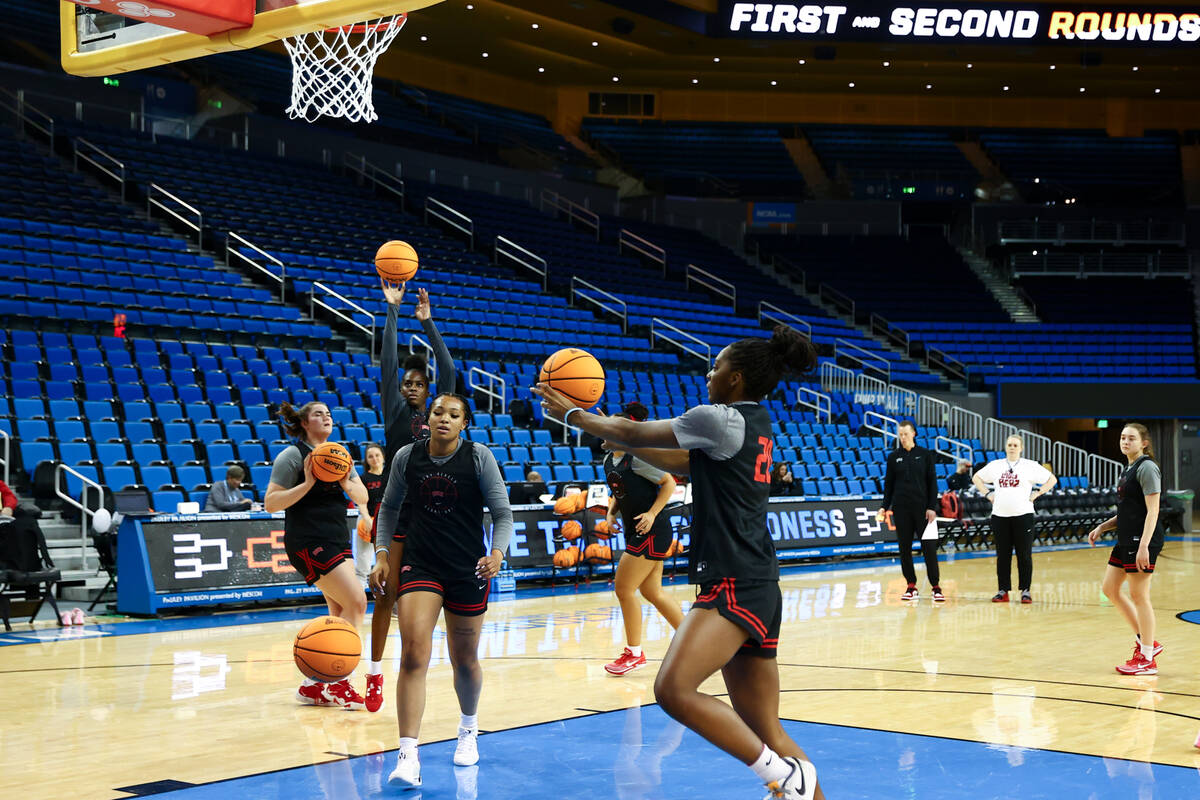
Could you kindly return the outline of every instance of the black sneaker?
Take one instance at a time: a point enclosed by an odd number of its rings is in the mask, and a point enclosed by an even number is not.
[[[1005,603],[1009,602],[1009,593],[1006,591],[999,591],[991,600],[991,602],[996,603]]]
[[[932,589],[932,598],[933,602],[938,603],[945,602],[946,599],[942,591],[939,586],[933,586]]]

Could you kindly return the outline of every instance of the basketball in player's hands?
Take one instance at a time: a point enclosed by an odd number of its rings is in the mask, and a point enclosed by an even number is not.
[[[417,253],[413,247],[404,241],[392,240],[385,243],[379,247],[375,256],[375,264],[377,272],[383,280],[389,283],[403,283],[415,276],[419,265]]]
[[[589,353],[577,348],[565,348],[557,351],[544,362],[539,375],[539,382],[547,385],[581,408],[588,409],[595,405],[603,395],[605,383],[605,372],[599,361]]]

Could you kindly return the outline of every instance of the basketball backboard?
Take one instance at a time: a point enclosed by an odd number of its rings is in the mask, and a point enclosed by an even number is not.
[[[173,13],[164,7],[173,3],[144,0],[119,4],[128,16],[98,10],[99,0],[82,0],[78,3],[59,0],[62,66],[67,73],[83,76],[102,76],[137,70],[228,51],[254,48],[291,36],[315,30],[350,25],[402,12],[409,12],[437,4],[442,0],[254,0],[255,13],[252,25],[207,36],[183,31],[155,23]]]

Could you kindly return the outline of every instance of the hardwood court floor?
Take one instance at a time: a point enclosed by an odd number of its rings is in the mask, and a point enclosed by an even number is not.
[[[950,600],[935,608],[927,596],[911,606],[897,599],[904,585],[895,564],[787,570],[783,581],[784,611],[779,660],[783,689],[781,716],[802,723],[788,729],[819,754],[824,736],[861,730],[916,735],[885,738],[899,755],[880,769],[903,772],[919,737],[941,737],[943,755],[959,740],[1002,753],[1013,770],[1045,750],[1104,758],[1105,769],[1084,768],[1061,779],[1080,791],[1046,797],[1106,797],[1116,763],[1127,773],[1143,763],[1200,769],[1200,751],[1192,747],[1200,722],[1200,628],[1175,616],[1200,607],[1200,539],[1168,542],[1153,581],[1160,640],[1166,646],[1155,677],[1122,677],[1112,669],[1132,652],[1132,635],[1098,590],[1107,548],[1042,552],[1035,554],[1034,605],[994,604],[994,558],[944,557],[942,585]],[[396,745],[393,688],[399,638],[388,640],[386,704],[379,714],[299,706],[292,697],[299,678],[291,659],[291,638],[312,609],[103,625],[64,634],[52,628],[0,637],[3,700],[1,797],[111,798],[132,796],[118,789],[163,781],[203,784],[392,750]],[[612,591],[577,592],[566,586],[548,595],[492,603],[481,647],[485,680],[479,720],[484,731],[512,730],[505,741],[535,740],[516,728],[653,704],[653,679],[671,630],[647,608],[644,641],[651,664],[620,680],[601,670],[623,645],[623,628]],[[453,739],[458,718],[444,645],[438,634],[421,742]],[[1011,796],[969,760],[940,764],[927,775],[929,796],[986,798]],[[829,797],[872,797],[870,778],[851,754],[840,753],[822,774]],[[623,722],[612,730],[596,727],[594,747],[618,753]],[[1143,797],[1200,796],[1200,777],[1193,771],[1170,774],[1192,788],[1184,795],[1151,792]],[[702,761],[742,780],[742,767],[709,751]],[[685,759],[705,743],[688,738],[672,758]],[[671,591],[685,603],[694,593],[679,581]],[[761,796],[751,776],[738,796]],[[666,784],[650,796],[674,798]],[[647,726],[674,723],[647,715]],[[487,765],[489,737],[479,744]],[[722,693],[719,677],[705,688]]]

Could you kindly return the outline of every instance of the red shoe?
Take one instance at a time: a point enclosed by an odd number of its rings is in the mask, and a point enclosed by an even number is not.
[[[936,586],[932,588],[932,596],[933,602],[938,603],[945,602],[946,599],[940,587]]]
[[[1032,604],[1033,600],[1032,599],[1031,592],[1028,590],[1023,590],[1021,593],[1021,597],[1020,602],[1023,604]]]
[[[348,679],[343,679],[335,683],[325,684],[325,696],[330,700],[332,704],[341,706],[349,710],[360,710],[364,708],[366,702],[352,687]]]
[[[991,602],[996,603],[1005,603],[1009,602],[1009,595],[1007,591],[999,591],[991,600]]]
[[[610,674],[617,676],[624,675],[633,670],[646,664],[647,660],[644,651],[641,655],[635,656],[627,646],[623,652],[615,661],[605,665],[604,669]]]
[[[1117,672],[1124,675],[1153,675],[1157,674],[1157,665],[1155,660],[1149,660],[1144,657],[1139,650],[1131,659],[1124,664],[1115,667]]]
[[[326,696],[325,691],[326,684],[322,683],[315,683],[311,684],[303,684],[298,688],[296,696],[298,701],[305,704],[320,706],[327,706],[334,705],[334,702]]]
[[[379,711],[383,704],[383,678],[382,674],[367,674],[365,706],[368,711],[373,713]]]
[[[899,598],[904,601],[914,601],[919,599],[919,590],[914,584],[909,584],[903,594]]]

